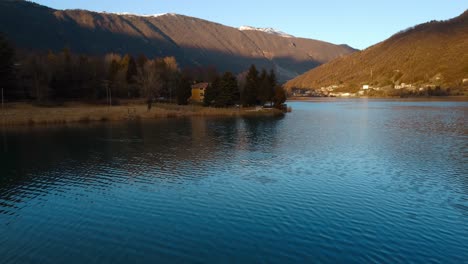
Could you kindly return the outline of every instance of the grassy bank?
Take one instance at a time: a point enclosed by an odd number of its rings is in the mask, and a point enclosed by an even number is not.
[[[262,109],[258,110],[254,108],[212,108],[193,105],[181,106],[170,104],[155,104],[149,112],[145,104],[130,104],[110,107],[106,106],[77,103],[71,103],[57,107],[42,107],[24,103],[5,104],[5,108],[0,110],[0,124],[6,126],[32,125],[39,124],[61,124],[81,122],[83,123],[90,122],[120,121],[138,119],[176,118],[180,117],[203,116],[233,116],[274,116],[283,115],[282,111],[275,109]]]

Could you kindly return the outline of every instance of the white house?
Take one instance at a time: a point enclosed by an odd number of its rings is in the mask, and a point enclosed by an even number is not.
[[[406,88],[407,89],[415,87],[411,84],[401,83],[400,85],[396,85],[395,84],[394,89],[404,89]]]
[[[370,85],[363,85],[362,89],[364,90],[368,90],[370,87]]]

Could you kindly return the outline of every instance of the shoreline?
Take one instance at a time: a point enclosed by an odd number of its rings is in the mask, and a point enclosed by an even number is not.
[[[144,120],[168,118],[195,117],[199,116],[216,117],[239,117],[272,116],[281,116],[285,114],[277,109],[273,109],[241,108],[213,108],[194,105],[188,105],[184,106],[158,103],[153,105],[150,111],[147,110],[147,105],[137,104],[120,105],[116,106],[94,105],[82,103],[70,103],[63,106],[53,107],[47,107],[37,106],[27,103],[10,103],[5,105],[5,108],[0,110],[0,125],[8,127],[15,126],[50,125],[76,123],[85,123],[115,121]]]
[[[374,100],[381,100],[402,101],[447,101],[468,102],[468,96],[443,96],[421,97],[384,97],[362,96],[363,97],[357,96],[351,97],[291,97],[286,101],[320,101],[343,100],[359,99]]]

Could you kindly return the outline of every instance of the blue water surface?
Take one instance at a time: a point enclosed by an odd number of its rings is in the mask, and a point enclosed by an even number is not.
[[[296,263],[313,262],[336,263],[468,263],[468,102],[346,99],[305,102],[288,102],[294,111],[281,118],[195,118],[48,127],[2,128],[0,142],[0,263],[215,263],[226,262],[249,263]]]

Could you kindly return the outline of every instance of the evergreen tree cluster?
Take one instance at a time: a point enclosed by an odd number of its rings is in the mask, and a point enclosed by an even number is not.
[[[14,82],[15,77],[14,74],[14,50],[3,35],[0,35],[0,84],[1,88],[7,89],[9,91]]]
[[[214,80],[207,88],[205,92],[204,105],[208,106],[221,107],[227,107],[232,106],[239,103],[240,98],[237,78],[231,72],[227,72],[220,76],[216,76]]]
[[[284,103],[286,99],[286,95],[284,89],[278,85],[276,76],[274,71],[270,70],[269,74],[264,68],[260,73],[256,68],[255,65],[252,65],[249,70],[246,77],[244,86],[241,92],[241,102],[243,106],[249,106],[262,105],[262,106],[267,104],[277,106],[277,107]]]
[[[267,104],[276,106],[280,106],[286,101],[286,94],[281,86],[278,85],[275,73],[272,69],[269,73],[264,68],[260,73],[253,64],[249,69],[245,78],[243,85],[239,85],[237,78],[231,73],[227,72],[220,76],[216,76],[213,81],[208,87],[205,93],[204,103],[206,106],[223,107],[228,107],[237,104],[241,104],[246,107],[259,105],[263,106]]]

